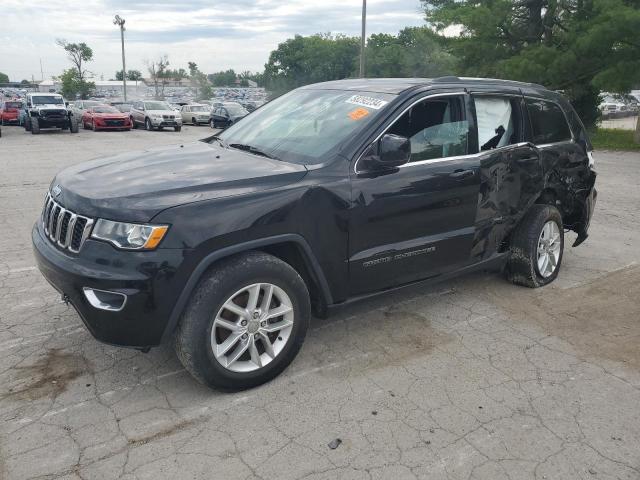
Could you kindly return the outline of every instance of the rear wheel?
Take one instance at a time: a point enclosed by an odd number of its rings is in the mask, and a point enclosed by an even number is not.
[[[25,121],[24,125],[25,131],[31,131],[31,121],[28,117]]]
[[[195,127],[196,126],[198,125],[197,121],[195,117],[193,117],[192,119],[192,123]]]
[[[309,324],[310,310],[309,293],[303,280],[291,266],[277,258],[260,252],[251,252],[222,261],[201,280],[183,314],[175,336],[175,346],[178,357],[187,370],[202,383],[211,387],[229,390],[240,390],[254,387],[270,380],[283,371],[295,357],[303,342]]]
[[[557,276],[561,266],[564,244],[564,233],[561,215],[557,208],[551,205],[534,205],[525,216],[513,234],[510,249],[510,256],[507,266],[507,276],[513,283],[534,288],[546,285],[554,280]]]

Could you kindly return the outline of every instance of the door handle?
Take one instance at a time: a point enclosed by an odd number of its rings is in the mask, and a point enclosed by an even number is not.
[[[458,169],[449,175],[449,176],[457,180],[459,180],[467,178],[472,176],[475,174],[474,170],[470,169],[465,170],[463,169]]]

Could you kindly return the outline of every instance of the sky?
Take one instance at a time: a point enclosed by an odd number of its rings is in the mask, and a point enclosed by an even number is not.
[[[0,72],[6,73],[12,81],[41,79],[40,59],[45,80],[59,74],[70,65],[63,51],[55,42],[59,38],[72,42],[85,42],[94,50],[94,61],[87,66],[98,79],[110,80],[121,67],[121,49],[119,28],[113,24],[113,15],[118,14],[126,20],[125,42],[127,69],[138,69],[147,77],[145,62],[167,53],[171,68],[187,68],[187,61],[195,61],[205,74],[232,68],[237,71],[262,71],[270,53],[280,43],[296,34],[305,35],[329,32],[360,36],[362,0],[48,0],[44,2],[30,2],[23,0],[0,0],[2,11],[0,33]],[[425,23],[419,0],[367,0],[367,33],[396,33],[405,26],[419,26]]]

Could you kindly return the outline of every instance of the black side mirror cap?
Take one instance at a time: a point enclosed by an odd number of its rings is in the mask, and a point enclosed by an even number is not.
[[[384,134],[379,141],[378,154],[379,161],[383,166],[392,167],[400,166],[409,162],[411,154],[411,142],[407,137],[391,134]]]

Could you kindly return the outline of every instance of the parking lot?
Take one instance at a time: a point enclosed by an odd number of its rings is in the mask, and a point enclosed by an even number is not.
[[[490,479],[640,479],[640,153],[596,153],[598,202],[587,242],[572,250],[573,234],[568,234],[562,270],[556,282],[541,290],[514,286],[495,273],[480,273],[426,288],[412,288],[352,306],[327,320],[313,320],[306,342],[292,366],[271,383],[249,391],[234,394],[211,391],[196,383],[183,369],[168,345],[145,353],[99,344],[91,337],[72,308],[66,306],[38,272],[31,251],[30,229],[42,209],[43,197],[54,174],[63,167],[111,153],[191,141],[212,134],[208,127],[185,126],[181,132],[55,132],[32,135],[17,127],[3,127],[0,146],[0,478],[131,479]]]

